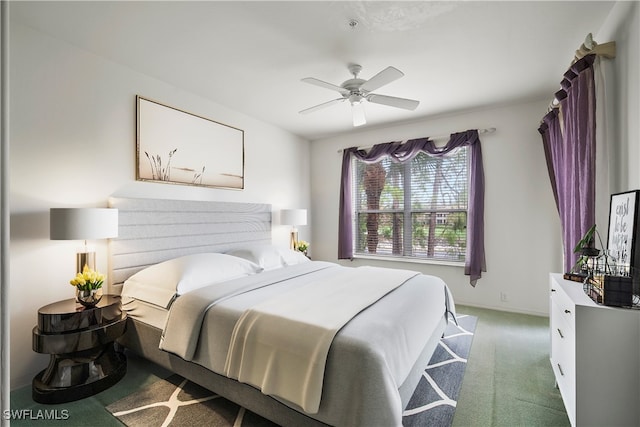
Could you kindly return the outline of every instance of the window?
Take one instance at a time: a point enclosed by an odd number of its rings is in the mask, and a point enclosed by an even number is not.
[[[367,163],[354,157],[351,164],[352,190],[354,255],[398,256],[458,262],[464,262],[467,242],[467,213],[469,193],[468,160],[468,146],[457,149],[448,156],[435,158],[421,151],[411,162],[395,163],[387,156],[374,163]]]

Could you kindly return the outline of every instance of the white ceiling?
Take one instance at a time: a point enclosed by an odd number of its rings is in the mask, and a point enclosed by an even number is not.
[[[350,78],[347,63],[358,63],[364,67],[359,77],[368,79],[391,64],[406,75],[374,92],[382,94],[420,100],[420,105],[414,112],[368,103],[365,109],[369,127],[517,100],[552,97],[576,50],[590,32],[596,35],[614,3],[595,1],[528,1],[500,2],[471,1],[415,2],[393,1],[250,1],[222,1],[64,2],[12,2],[10,6],[11,19],[35,28],[131,68],[311,140],[352,130],[350,107],[346,102],[304,116],[297,112],[337,97],[336,92],[299,81],[305,77],[313,77],[338,85]],[[360,23],[353,29],[347,24],[353,18]]]

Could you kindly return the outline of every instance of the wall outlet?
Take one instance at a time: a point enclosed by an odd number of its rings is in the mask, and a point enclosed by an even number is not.
[[[501,302],[508,302],[508,295],[506,293],[502,292],[500,292],[500,298]]]

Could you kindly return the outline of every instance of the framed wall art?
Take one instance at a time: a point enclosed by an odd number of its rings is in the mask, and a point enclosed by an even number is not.
[[[209,187],[236,189],[244,189],[244,131],[239,129],[138,96],[136,100],[137,107],[136,172],[136,180]]]
[[[635,278],[640,277],[638,269],[640,266],[640,241],[637,237],[639,217],[638,213],[640,190],[635,190],[611,195],[608,236],[607,248],[610,255],[615,259],[615,263],[619,271],[625,275],[630,275]]]

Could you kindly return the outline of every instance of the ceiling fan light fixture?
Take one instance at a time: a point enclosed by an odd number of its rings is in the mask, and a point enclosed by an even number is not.
[[[366,124],[366,120],[364,110],[363,104],[359,102],[357,103],[352,104],[352,110],[353,126],[356,127]]]
[[[348,98],[348,99],[351,105],[353,106],[353,105],[362,103],[362,102],[364,98],[362,95],[353,93]]]

